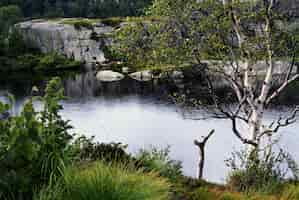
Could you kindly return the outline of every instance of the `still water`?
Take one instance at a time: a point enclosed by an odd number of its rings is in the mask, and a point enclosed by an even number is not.
[[[215,119],[196,121],[185,119],[181,113],[168,97],[168,93],[183,91],[188,91],[192,93],[192,88],[197,88],[191,83],[174,82],[165,84],[153,83],[154,82],[142,83],[130,79],[126,79],[119,82],[115,82],[105,83],[97,81],[94,74],[90,73],[79,74],[66,77],[63,80],[66,95],[71,98],[63,102],[64,109],[62,112],[63,117],[70,119],[76,133],[84,134],[88,136],[95,136],[96,140],[102,142],[120,142],[129,145],[127,150],[134,154],[141,148],[149,149],[153,146],[155,147],[164,148],[170,145],[171,157],[182,162],[183,168],[185,175],[196,176],[198,156],[198,150],[193,144],[194,139],[199,139],[208,133],[211,129],[215,129],[216,133],[210,140],[207,145],[206,154],[206,166],[204,176],[207,180],[215,182],[224,182],[228,173],[228,169],[225,165],[225,161],[233,150],[237,149],[242,145],[234,136],[231,131],[230,122],[225,120],[215,120]],[[35,85],[42,89],[46,83],[46,78],[27,77],[9,80],[0,80],[0,97],[7,92],[13,93],[16,97],[15,113],[19,111],[23,103],[30,94],[31,88]],[[280,146],[285,148],[293,155],[297,162],[299,162],[299,124],[297,123],[283,130]],[[278,117],[279,111],[272,110],[266,114],[269,121]]]

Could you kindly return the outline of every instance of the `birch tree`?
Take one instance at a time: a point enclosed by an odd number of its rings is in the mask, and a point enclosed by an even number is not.
[[[151,65],[155,62],[162,66],[170,64],[180,65],[188,63],[198,66],[205,74],[211,100],[209,104],[202,107],[209,111],[212,117],[231,120],[232,131],[237,138],[252,149],[252,152],[258,152],[262,140],[267,139],[271,140],[273,134],[296,121],[296,116],[299,111],[299,107],[295,106],[289,116],[281,117],[269,124],[265,123],[265,112],[285,89],[299,78],[298,70],[296,64],[298,57],[298,45],[299,37],[296,19],[292,13],[282,9],[278,0],[256,0],[252,1],[230,0],[192,0],[188,1],[180,0],[175,1],[167,0],[156,0],[148,12],[152,15],[162,16],[158,26],[154,23],[155,31],[147,32],[146,41],[143,33],[139,34],[135,41],[139,43],[147,42],[150,34],[151,44],[141,51],[149,57],[152,55],[154,59],[150,59]],[[218,82],[214,81],[215,77],[220,77],[222,82],[231,89],[236,105],[228,106],[216,95],[216,90]],[[130,44],[124,43],[121,48],[136,51],[130,53],[136,55],[140,49],[136,48],[133,37],[130,37]],[[148,24],[143,27],[143,32],[151,29]],[[240,126],[245,127],[247,131],[241,131]],[[126,32],[126,36],[131,35]]]

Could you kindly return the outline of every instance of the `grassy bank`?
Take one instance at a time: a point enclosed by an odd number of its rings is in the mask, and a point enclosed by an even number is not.
[[[66,169],[59,183],[40,192],[34,199],[37,200],[60,200],[64,199],[83,200],[93,200],[97,199],[114,200],[122,199],[131,200],[168,200],[169,198],[170,185],[168,184],[167,180],[157,176],[155,173],[143,173],[142,170],[136,170],[128,168],[128,166],[116,165],[108,165],[107,163],[97,162],[84,167],[74,167]]]

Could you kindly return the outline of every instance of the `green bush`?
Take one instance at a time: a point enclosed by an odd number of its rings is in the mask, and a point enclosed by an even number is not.
[[[100,161],[85,168],[68,168],[64,173],[64,175],[60,183],[49,187],[40,192],[41,193],[34,198],[36,200],[60,200],[64,199],[81,200],[155,200],[165,200],[169,199],[169,184],[164,179],[160,178],[153,174],[145,174],[141,171],[137,171],[133,169],[129,169],[123,166],[111,165],[106,165]]]
[[[53,53],[42,55],[39,57],[39,61],[37,65],[37,66],[34,67],[34,70],[47,70],[66,69],[71,69],[78,68],[83,64],[80,62],[71,60],[54,52],[55,53]]]
[[[179,161],[172,160],[169,155],[170,151],[168,146],[168,148],[161,150],[154,148],[148,151],[146,150],[141,150],[136,156],[137,161],[138,165],[142,167],[144,170],[149,172],[152,171],[158,172],[160,175],[169,179],[174,182],[183,177],[182,173],[182,169],[181,162]]]
[[[108,26],[116,27],[120,25],[120,24],[125,20],[119,17],[113,17],[111,18],[106,18],[101,20],[102,23]]]
[[[24,106],[23,110],[20,115],[14,116],[10,116],[0,119],[0,199],[7,199],[12,200],[17,199],[30,200],[34,191],[40,189],[43,185],[47,185],[50,180],[54,181],[61,175],[61,171],[70,160],[71,149],[69,143],[72,137],[68,132],[71,127],[68,122],[63,120],[59,114],[61,107],[58,102],[63,98],[63,91],[61,88],[61,83],[59,79],[53,79],[46,88],[45,92],[45,96],[40,98],[44,106],[40,112],[35,111],[33,105],[33,100],[29,100]],[[13,98],[9,97],[11,103],[8,104],[0,102],[0,116],[9,112],[13,102]]]
[[[120,143],[110,143],[108,144],[96,142],[93,141],[94,138],[87,138],[84,136],[77,138],[73,145],[76,150],[76,160],[80,163],[82,162],[103,161],[107,163],[128,163],[132,161],[133,159],[130,154],[129,155],[126,151],[127,145],[124,145]]]
[[[283,180],[280,176],[280,175],[261,166],[252,166],[248,168],[241,170],[235,170],[230,174],[228,184],[229,186],[238,191],[243,192],[249,193],[252,192],[264,193],[268,193],[268,194],[277,192],[282,185],[283,184]]]
[[[83,28],[90,29],[88,30],[93,30],[94,28],[91,22],[90,22],[86,20],[78,20],[80,21],[75,21],[73,24],[76,30],[81,30]]]
[[[235,190],[241,192],[250,193],[255,192],[265,194],[274,194],[278,193],[285,182],[287,172],[292,172],[294,179],[298,179],[298,167],[295,161],[291,157],[288,153],[286,153],[282,150],[276,153],[272,152],[272,146],[269,150],[265,150],[258,155],[258,158],[252,159],[246,151],[236,152],[233,154],[233,158],[228,162],[228,166],[232,167],[232,171],[228,178],[228,186]],[[237,166],[237,162],[241,163]]]
[[[5,35],[8,34],[10,27],[14,24],[21,20],[23,16],[22,17],[22,12],[18,6],[14,5],[9,5],[5,6],[0,6],[0,36],[1,34]]]

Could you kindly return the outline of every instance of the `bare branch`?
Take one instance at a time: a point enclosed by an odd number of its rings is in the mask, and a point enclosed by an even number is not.
[[[194,144],[199,148],[200,152],[199,167],[198,174],[198,178],[201,179],[202,179],[203,175],[203,172],[205,160],[205,146],[210,137],[215,133],[215,129],[211,130],[209,134],[207,136],[203,137],[203,140],[201,142],[197,140],[194,140]]]
[[[273,92],[271,96],[267,98],[265,105],[267,105],[282,92],[289,84],[297,80],[298,78],[299,80],[299,74],[297,74],[295,75],[291,78],[287,80],[277,89]]]
[[[232,122],[232,128],[234,133],[237,137],[238,138],[245,144],[249,144],[255,147],[259,146],[258,145],[258,143],[249,139],[244,138],[241,134],[237,128],[237,125],[236,118],[230,118]]]
[[[290,116],[288,116],[285,120],[281,115],[279,118],[276,122],[272,122],[269,127],[269,129],[263,132],[262,133],[260,137],[267,134],[267,135],[271,135],[272,133],[276,133],[278,132],[280,128],[289,126],[290,125],[295,123],[296,121],[297,116],[299,112],[299,106],[296,106],[294,110],[292,111]],[[273,124],[276,124],[276,126],[275,128],[271,128],[275,125]]]

